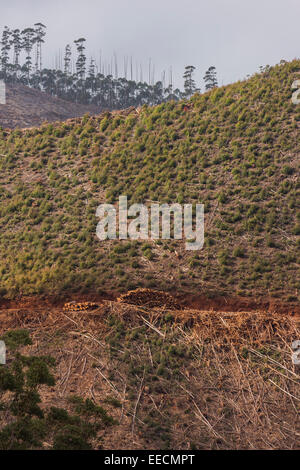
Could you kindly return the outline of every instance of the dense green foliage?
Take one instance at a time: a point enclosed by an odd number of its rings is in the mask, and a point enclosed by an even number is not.
[[[45,440],[50,448],[57,450],[87,450],[92,448],[90,440],[97,436],[97,431],[105,426],[116,424],[115,420],[101,407],[96,405],[89,399],[84,400],[80,397],[70,397],[70,402],[73,406],[75,414],[71,416],[67,410],[55,407],[45,410],[41,407],[42,401],[40,390],[42,385],[50,387],[55,386],[55,379],[51,372],[55,364],[55,360],[51,357],[24,356],[15,350],[32,343],[28,331],[24,330],[11,330],[2,336],[10,352],[7,365],[0,365],[0,450],[16,450],[39,449],[43,448]]]
[[[189,102],[170,102],[154,107],[143,106],[140,114],[106,114],[23,131],[0,132],[0,266],[2,295],[59,292],[66,290],[123,290],[137,286],[184,289],[199,293],[215,292],[245,295],[271,295],[295,301],[299,287],[299,239],[300,227],[298,167],[300,146],[299,139],[300,107],[291,103],[291,85],[300,69],[300,61],[295,61],[268,69],[246,81],[213,90],[203,95],[196,94]],[[96,208],[102,201],[117,202],[119,195],[127,195],[130,203],[147,201],[204,203],[206,215],[206,238],[204,250],[194,253],[184,251],[184,244],[175,241],[139,242],[130,241],[100,242],[96,236]]]

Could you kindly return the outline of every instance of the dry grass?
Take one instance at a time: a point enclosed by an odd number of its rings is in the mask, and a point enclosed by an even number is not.
[[[67,397],[72,394],[88,397],[101,404],[118,420],[119,424],[100,433],[94,444],[97,449],[100,444],[107,449],[300,449],[300,411],[299,373],[294,370],[291,359],[291,342],[300,338],[299,321],[290,317],[275,314],[253,313],[217,313],[192,310],[174,311],[158,308],[147,308],[114,302],[105,302],[96,311],[84,313],[71,312],[67,314],[58,308],[36,313],[23,311],[0,312],[0,330],[24,327],[31,331],[33,345],[25,348],[28,354],[50,354],[57,359],[57,384],[53,389],[43,391],[44,406],[67,406]],[[113,406],[112,399],[120,401],[120,407]]]

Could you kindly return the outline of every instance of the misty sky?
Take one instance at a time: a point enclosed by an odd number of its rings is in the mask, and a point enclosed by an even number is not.
[[[172,66],[176,85],[182,87],[182,76],[185,65],[194,65],[198,69],[195,78],[203,90],[202,78],[206,69],[211,65],[216,65],[220,84],[224,84],[242,79],[258,70],[260,65],[273,64],[277,63],[282,59],[290,60],[300,56],[300,0],[146,0],[0,0],[0,28],[6,25],[12,28],[23,28],[41,22],[47,25],[47,35],[45,49],[45,55],[50,58],[46,61],[46,66],[53,66],[59,49],[63,50],[66,44],[80,37],[86,37],[88,56],[93,55],[99,60],[100,52],[108,62],[113,54],[117,54],[119,65],[119,72],[123,70],[123,56],[133,56],[134,80],[137,62],[143,64],[145,80],[148,74],[149,57],[155,64],[155,80],[161,79],[162,71]]]

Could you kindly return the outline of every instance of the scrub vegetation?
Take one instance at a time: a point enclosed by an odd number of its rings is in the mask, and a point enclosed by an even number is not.
[[[299,196],[299,141],[300,107],[291,103],[291,84],[299,76],[300,60],[269,68],[245,81],[214,89],[202,95],[196,93],[189,101],[169,102],[156,106],[85,117],[25,130],[0,130],[0,284],[2,296],[11,297],[21,294],[61,293],[66,291],[87,292],[124,291],[140,287],[203,293],[261,297],[268,296],[288,301],[297,301],[299,288],[299,245],[300,223]],[[160,240],[156,241],[99,241],[96,236],[96,207],[103,202],[117,203],[119,195],[127,195],[130,202],[201,203],[205,204],[205,247],[199,252],[184,251],[184,242]]]

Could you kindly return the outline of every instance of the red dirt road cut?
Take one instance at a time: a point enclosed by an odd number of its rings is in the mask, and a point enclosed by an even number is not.
[[[294,316],[300,316],[300,304],[293,302],[289,303],[285,303],[273,298],[259,298],[255,299],[249,298],[223,296],[213,296],[197,295],[186,293],[182,293],[173,296],[180,309],[185,309],[202,310],[217,312],[246,312],[257,311],[269,313],[276,313]],[[99,294],[90,292],[85,294],[67,293],[63,296],[26,296],[13,299],[0,298],[0,309],[25,309],[31,311],[45,309],[59,308],[63,307],[65,303],[74,301],[78,303],[89,302],[94,302],[101,304],[105,301],[110,300],[114,301],[120,296],[116,293],[110,292]],[[147,289],[147,292],[151,292],[157,297],[160,293],[162,298],[161,306],[165,306],[164,301],[166,294],[158,291]],[[127,302],[134,305],[134,299]],[[126,303],[126,295],[125,298],[122,302]],[[137,304],[141,305],[140,300]],[[143,288],[139,291],[143,292]]]

